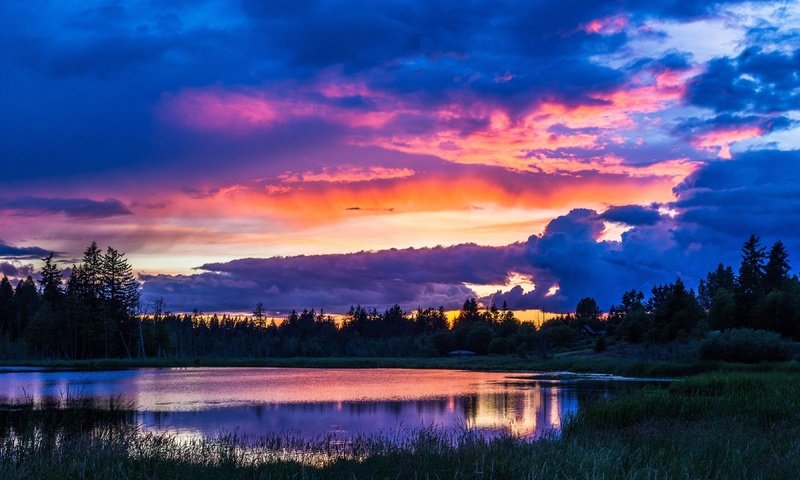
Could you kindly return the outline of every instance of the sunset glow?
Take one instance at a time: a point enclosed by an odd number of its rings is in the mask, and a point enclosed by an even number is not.
[[[477,4],[466,7],[456,20],[424,3],[342,5],[338,2],[305,3],[291,12],[247,2],[208,0],[195,4],[51,4],[32,17],[19,2],[6,3],[0,12],[10,25],[3,59],[1,139],[5,161],[0,179],[0,272],[16,280],[29,275],[49,251],[68,269],[92,240],[124,250],[144,282],[143,300],[163,299],[172,310],[250,311],[257,300],[276,310],[290,305],[338,310],[348,303],[387,307],[392,288],[405,309],[427,302],[453,310],[473,294],[485,305],[496,299],[513,299],[515,310],[570,311],[585,279],[603,279],[612,271],[637,288],[673,279],[675,270],[694,283],[716,253],[756,231],[769,240],[783,224],[782,238],[791,252],[800,250],[800,233],[786,217],[786,201],[797,199],[799,94],[796,3],[722,2],[683,7],[623,3],[568,6]],[[452,263],[444,275],[428,264],[407,269],[397,259]],[[344,276],[317,272],[277,277],[289,268],[341,269]],[[368,268],[383,269],[362,290],[352,278]],[[595,293],[604,309],[621,293],[601,285]],[[238,301],[216,306],[213,286]],[[499,263],[484,268],[487,257]]]

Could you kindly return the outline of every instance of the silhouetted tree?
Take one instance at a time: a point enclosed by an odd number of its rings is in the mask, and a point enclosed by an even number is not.
[[[14,290],[9,279],[4,275],[2,279],[0,279],[0,338],[6,336],[10,338],[12,329],[16,319],[16,308],[14,300]]]
[[[717,329],[725,329],[735,327],[736,305],[736,301],[732,292],[725,288],[718,288],[711,301],[708,311],[708,318],[710,326]]]
[[[12,339],[16,339],[20,337],[28,325],[32,317],[40,306],[40,298],[34,281],[30,275],[23,281],[19,281],[15,290],[15,302],[16,318],[12,328]]]
[[[704,317],[704,313],[695,296],[694,292],[686,289],[682,280],[678,278],[673,284],[657,286],[652,289],[653,296],[648,300],[647,307],[652,318],[651,340],[658,342],[666,342],[681,338],[687,338],[698,324]]]
[[[577,303],[575,315],[577,320],[585,324],[595,324],[600,318],[602,312],[594,298],[590,297],[584,297]]]
[[[700,280],[698,288],[698,301],[705,310],[711,309],[712,299],[720,288],[725,289],[729,292],[734,292],[736,287],[736,281],[733,268],[720,263],[714,271],[707,274],[706,278]]]
[[[751,235],[742,248],[742,259],[737,280],[736,291],[736,326],[751,326],[755,324],[754,309],[763,294],[763,287],[765,263],[765,257],[764,248],[760,246],[760,239],[755,235]]]
[[[53,253],[50,253],[47,257],[43,259],[44,263],[40,271],[41,278],[39,281],[41,288],[42,299],[50,304],[54,309],[59,304],[63,293],[62,288],[62,273],[53,260]]]
[[[109,343],[110,339],[109,331],[114,328],[119,336],[120,341],[127,357],[131,357],[129,345],[130,341],[133,336],[134,326],[133,318],[139,303],[139,284],[136,279],[131,266],[123,254],[109,246],[102,258],[101,269],[101,293],[104,306],[103,312],[106,347],[107,352],[110,347]]]
[[[769,293],[774,290],[783,287],[789,279],[790,266],[788,262],[788,255],[782,242],[779,240],[771,248],[768,255],[768,260],[765,266],[763,282],[764,292]]]
[[[256,306],[253,311],[253,315],[255,319],[259,321],[263,320],[263,319],[265,315],[265,311],[263,303],[259,302]]]

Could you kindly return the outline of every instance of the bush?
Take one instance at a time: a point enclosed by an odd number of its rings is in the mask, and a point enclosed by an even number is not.
[[[716,360],[747,363],[757,363],[765,361],[785,361],[791,359],[791,352],[787,344],[783,342],[778,334],[769,331],[746,329],[735,329],[726,331],[702,342],[700,346],[700,356],[705,360]]]
[[[604,337],[599,337],[596,341],[594,345],[594,351],[598,353],[603,352],[605,351],[607,347]]]
[[[580,335],[577,330],[569,326],[556,324],[554,325],[544,324],[540,332],[549,347],[558,348],[564,348],[573,346],[577,342],[580,337]]]

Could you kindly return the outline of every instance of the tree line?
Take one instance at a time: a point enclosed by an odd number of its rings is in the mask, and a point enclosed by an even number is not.
[[[19,281],[15,288],[5,276],[0,282],[0,344],[8,356],[76,359],[108,357],[147,358],[342,356],[437,356],[461,349],[480,354],[547,354],[552,350],[572,348],[581,344],[599,344],[607,337],[634,343],[666,343],[703,337],[708,331],[744,328],[770,330],[789,338],[800,339],[800,280],[791,274],[787,251],[779,240],[768,251],[754,235],[742,247],[742,258],[738,270],[721,264],[700,281],[696,291],[687,287],[681,279],[652,288],[648,296],[636,289],[624,292],[620,303],[603,313],[592,296],[579,300],[574,313],[553,318],[537,328],[531,322],[522,322],[504,305],[483,307],[473,298],[468,298],[451,322],[442,308],[421,307],[409,312],[397,305],[382,311],[355,305],[339,320],[321,310],[293,311],[279,321],[267,318],[265,306],[258,304],[251,315],[205,315],[200,312],[181,314],[167,312],[159,300],[147,315],[141,313],[138,284],[125,255],[110,247],[103,253],[94,242],[84,252],[81,262],[65,272],[59,270],[51,255],[44,259],[38,282],[31,277]]]
[[[52,254],[44,258],[38,281],[29,276],[14,287],[5,275],[0,281],[0,335],[9,345],[10,351],[36,356],[75,359],[105,357],[133,357],[142,354],[142,334],[137,316],[139,304],[139,284],[125,255],[110,247],[104,252],[94,242],[84,251],[82,261],[70,269],[65,282],[65,273],[57,266]]]

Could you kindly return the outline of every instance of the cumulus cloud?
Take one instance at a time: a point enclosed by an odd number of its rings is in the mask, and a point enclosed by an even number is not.
[[[781,239],[796,262],[800,257],[800,229],[796,221],[800,205],[800,152],[761,151],[742,154],[730,161],[709,163],[691,175],[674,190],[678,198],[667,206],[678,213],[673,217],[658,215],[658,211],[636,206],[612,207],[600,214],[591,210],[577,209],[553,220],[542,235],[530,237],[526,245],[526,256],[537,275],[536,281],[560,286],[558,293],[548,296],[541,291],[524,293],[518,289],[495,295],[495,302],[507,301],[518,308],[538,307],[558,311],[570,310],[582,296],[594,296],[604,309],[618,301],[623,291],[632,288],[647,291],[656,284],[670,282],[679,277],[692,287],[719,262],[738,265],[740,246],[750,234],[760,235],[765,246]],[[602,241],[603,220],[621,221],[635,227],[622,234],[621,241]]]
[[[323,255],[245,259],[202,265],[203,273],[185,276],[154,275],[145,277],[145,299],[164,297],[173,309],[246,310],[259,301],[276,310],[314,306],[341,312],[354,303],[384,307],[397,302],[404,306],[439,305],[457,308],[464,297],[475,294],[466,285],[504,285],[512,272],[531,276],[537,288],[527,291],[519,285],[484,298],[485,302],[506,303],[512,308],[539,308],[557,312],[571,311],[582,296],[594,296],[604,309],[618,301],[624,290],[635,288],[648,292],[653,286],[680,278],[692,287],[719,262],[737,265],[741,243],[752,233],[760,235],[766,245],[781,238],[794,258],[800,258],[800,230],[795,219],[800,208],[800,152],[766,151],[742,154],[729,161],[712,162],[697,170],[675,189],[676,200],[666,205],[675,215],[660,215],[657,205],[617,205],[600,212],[590,209],[575,209],[550,221],[542,235],[532,235],[525,244],[514,244],[504,247],[483,247],[475,245]],[[622,223],[632,227],[621,235],[621,241],[602,240],[606,222]]]
[[[34,274],[34,266],[31,264],[22,264],[18,262],[14,262],[0,261],[0,274],[14,278],[23,278]]]
[[[661,219],[661,215],[658,210],[657,205],[653,206],[629,205],[615,206],[609,208],[600,215],[600,218],[607,221],[619,223],[632,226],[649,225],[653,225]]]
[[[788,54],[778,51],[765,51],[759,46],[754,46],[747,49],[735,58],[725,57],[712,60],[704,73],[689,82],[688,99],[694,104],[710,108],[718,112],[778,112],[796,109],[800,99],[800,78],[796,75],[800,65],[800,48]]]
[[[170,308],[181,310],[247,310],[260,301],[270,309],[284,311],[292,308],[313,307],[342,311],[357,303],[383,308],[398,303],[409,308],[444,305],[447,309],[458,306],[473,292],[463,284],[503,284],[511,270],[525,270],[522,244],[500,247],[486,247],[470,244],[449,247],[391,250],[346,254],[301,256],[235,260],[230,262],[206,264],[199,268],[207,272],[185,276],[158,275],[144,276],[144,297],[149,301],[163,297]]]

